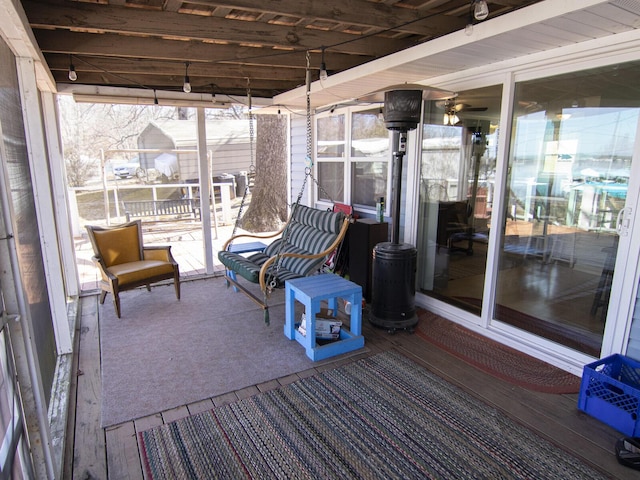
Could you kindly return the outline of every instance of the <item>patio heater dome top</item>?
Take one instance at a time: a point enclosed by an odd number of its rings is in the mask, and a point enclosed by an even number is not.
[[[358,100],[384,102],[384,119],[386,128],[390,130],[405,132],[416,128],[420,120],[420,114],[423,100],[436,100],[449,99],[456,96],[455,93],[427,86],[412,84],[393,85],[370,93]]]
[[[357,98],[358,101],[365,102],[380,103],[384,102],[386,92],[402,90],[408,91],[409,90],[413,91],[417,90],[422,92],[422,100],[443,100],[457,97],[457,93],[434,87],[418,84],[413,84],[405,83],[392,85],[375,90]]]

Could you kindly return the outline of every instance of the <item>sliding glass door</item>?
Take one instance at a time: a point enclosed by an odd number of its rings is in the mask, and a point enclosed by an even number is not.
[[[629,242],[619,241],[620,219],[628,202],[635,205],[639,193],[629,190],[640,110],[640,61],[590,69],[546,78],[515,82],[511,119],[500,119],[501,86],[459,92],[458,97],[442,105],[432,101],[426,110],[423,138],[417,242],[419,252],[418,288],[419,292],[481,316],[501,328],[514,328],[591,356],[600,356],[612,289],[617,280],[616,259],[629,255]],[[497,148],[502,130],[510,133],[505,154],[498,156]],[[504,178],[496,178],[496,172],[504,172]],[[495,199],[494,191],[505,192]],[[511,129],[500,128],[510,122]]]
[[[640,92],[636,89],[640,78],[640,65],[636,63],[612,66],[525,82],[516,84],[506,191],[504,201],[506,213],[501,230],[499,265],[493,318],[596,357],[600,353],[618,250],[619,217],[626,203],[640,109]]]

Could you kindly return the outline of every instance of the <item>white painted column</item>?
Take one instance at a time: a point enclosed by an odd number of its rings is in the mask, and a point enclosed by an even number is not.
[[[213,194],[211,187],[211,173],[207,154],[206,135],[206,128],[204,107],[197,107],[196,111],[197,121],[198,161],[199,170],[200,188],[201,219],[203,232],[203,244],[206,273],[211,276],[214,272],[213,257],[213,248],[211,230],[211,210],[209,207],[209,199]]]
[[[17,64],[25,129],[27,148],[35,197],[35,207],[39,223],[40,239],[44,266],[58,354],[72,353],[71,333],[67,315],[66,295],[63,270],[60,260],[60,249],[55,222],[55,213],[52,202],[53,194],[49,172],[49,168],[44,168],[36,162],[45,163],[48,158],[39,100],[39,94],[35,79],[34,61],[29,58],[17,58]]]
[[[67,296],[78,296],[80,291],[73,236],[73,223],[69,206],[66,172],[63,151],[60,141],[57,111],[54,94],[47,92],[41,94],[46,138],[49,155],[49,161],[55,213],[60,252],[62,259],[62,265],[64,274]]]

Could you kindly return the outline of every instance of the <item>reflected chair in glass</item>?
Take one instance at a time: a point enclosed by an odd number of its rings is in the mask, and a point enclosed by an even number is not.
[[[473,237],[472,210],[468,201],[439,201],[437,240],[438,247],[443,246],[449,249],[449,252],[462,251],[469,255],[473,255]]]
[[[99,304],[103,304],[107,293],[112,293],[117,317],[121,318],[120,300],[119,296],[120,292],[133,289],[143,285],[150,291],[151,284],[161,281],[173,279],[176,297],[180,300],[180,289],[179,268],[171,253],[171,246],[143,246],[141,221],[138,220],[111,227],[85,225],[94,251],[93,259],[101,274],[100,286],[101,291]]]

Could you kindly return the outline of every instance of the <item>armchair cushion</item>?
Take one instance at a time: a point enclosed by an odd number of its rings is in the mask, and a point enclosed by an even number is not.
[[[95,246],[100,256],[107,267],[119,264],[138,261],[142,259],[140,232],[139,228],[133,228],[129,223],[106,230],[93,229],[93,235],[95,239]]]
[[[154,278],[160,277],[173,276],[174,269],[172,264],[166,261],[148,260],[130,262],[114,265],[108,268],[108,272],[115,276],[118,280],[118,285],[121,291],[126,286],[134,284],[138,286]]]

